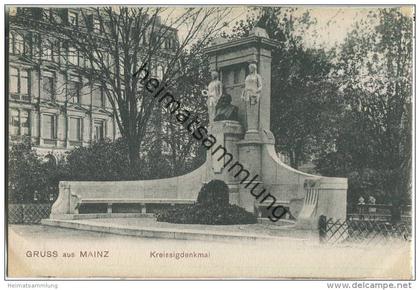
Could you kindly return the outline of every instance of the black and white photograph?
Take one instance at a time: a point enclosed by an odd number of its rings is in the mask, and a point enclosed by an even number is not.
[[[7,288],[53,288],[55,279],[200,280],[243,280],[332,281],[317,289],[354,288],[365,289],[414,288],[415,272],[415,89],[415,4],[357,5],[310,4],[214,4],[82,3],[5,4],[4,9],[4,150],[5,280],[11,279]],[[37,280],[35,286],[21,287],[14,279]]]

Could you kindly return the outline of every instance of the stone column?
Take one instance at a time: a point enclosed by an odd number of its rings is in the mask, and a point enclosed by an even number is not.
[[[260,74],[262,81],[262,88],[260,102],[259,115],[260,125],[260,129],[270,130],[270,120],[271,98],[277,95],[271,96],[271,64],[272,60],[271,51],[265,47],[260,49],[259,55],[258,68],[258,74]],[[275,93],[278,94],[278,92]]]

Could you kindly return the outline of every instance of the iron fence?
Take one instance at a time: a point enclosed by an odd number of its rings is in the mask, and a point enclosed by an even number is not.
[[[392,205],[378,204],[349,204],[347,210],[347,219],[356,220],[364,220],[387,221],[391,221],[393,215],[391,214],[393,206]],[[410,223],[412,215],[412,210],[410,205],[403,205],[398,208],[401,218],[402,222]]]
[[[319,235],[321,243],[327,243],[334,244],[346,242],[369,244],[374,243],[381,244],[393,241],[405,241],[403,242],[411,241],[412,233],[411,223],[402,223],[394,224],[385,221],[367,220],[350,220],[348,219],[344,221],[339,220],[327,219],[325,216],[321,215],[319,219]]]
[[[39,224],[41,220],[49,217],[51,210],[51,204],[8,204],[8,224]]]

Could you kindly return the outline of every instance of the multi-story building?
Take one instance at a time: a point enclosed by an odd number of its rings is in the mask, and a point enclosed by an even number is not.
[[[36,30],[37,25],[22,25],[17,21],[9,21],[10,25],[8,37],[9,51],[8,58],[9,84],[8,88],[9,120],[9,142],[20,142],[26,137],[30,138],[35,149],[42,154],[61,154],[77,146],[86,146],[103,138],[116,139],[120,135],[112,108],[100,85],[90,82],[87,76],[79,74],[75,66],[85,66],[89,65],[78,52],[68,45],[63,44],[60,39]],[[38,22],[42,22],[45,15],[57,14],[62,18],[66,19],[66,23],[73,25],[88,25],[81,22],[80,9],[66,8],[16,8],[9,11],[9,18],[23,16]],[[169,50],[173,49],[177,41],[177,32],[173,28],[173,32],[163,45]],[[91,19],[92,33],[101,33],[101,25],[92,12]],[[164,67],[164,61],[156,60],[154,74],[158,76],[162,74]],[[31,23],[27,21],[22,23]]]

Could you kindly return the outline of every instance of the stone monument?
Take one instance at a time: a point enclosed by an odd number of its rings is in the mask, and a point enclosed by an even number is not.
[[[209,132],[215,136],[217,141],[212,150],[208,150],[206,161],[202,166],[188,174],[172,178],[157,180],[111,182],[60,182],[59,196],[52,208],[51,218],[73,218],[78,212],[79,205],[85,201],[108,203],[108,213],[112,215],[112,203],[137,202],[143,204],[154,203],[185,203],[194,202],[201,187],[213,179],[223,180],[229,188],[229,202],[240,206],[253,213],[258,214],[261,207],[265,206],[262,200],[254,197],[250,192],[250,188],[263,187],[276,201],[276,205],[281,205],[288,209],[292,216],[297,217],[296,227],[304,229],[316,229],[320,214],[336,219],[345,219],[346,213],[347,179],[317,176],[301,172],[292,168],[280,161],[274,148],[274,137],[270,130],[270,100],[282,93],[271,94],[271,51],[280,44],[268,38],[267,33],[262,28],[256,28],[246,37],[229,41],[220,39],[205,51],[209,56],[212,79],[204,95],[208,95],[208,102],[210,118]],[[245,187],[242,182],[244,175],[241,168],[249,170],[249,176],[254,176]],[[235,160],[236,170],[231,170]],[[224,150],[214,151],[221,146]]]

